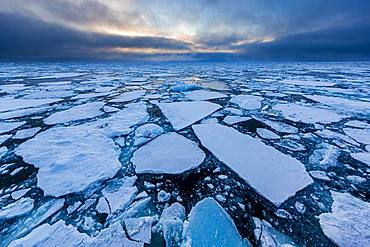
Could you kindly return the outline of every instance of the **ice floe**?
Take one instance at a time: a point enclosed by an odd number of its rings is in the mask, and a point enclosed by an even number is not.
[[[17,201],[6,206],[0,209],[0,220],[6,220],[11,219],[15,217],[19,217],[31,212],[34,206],[34,200],[30,198],[22,198]]]
[[[194,125],[193,129],[203,145],[213,153],[218,159],[226,164],[243,178],[254,188],[260,193],[276,205],[279,205],[291,196],[308,185],[313,182],[302,164],[297,160],[280,152],[273,148],[266,145],[260,141],[247,135],[241,133],[232,128],[223,126],[218,124],[204,124],[200,125]]]
[[[185,234],[184,246],[190,246],[194,247],[201,246],[209,246],[238,247],[247,246],[240,235],[232,219],[218,203],[213,198],[205,198],[193,207],[190,213],[188,223]]]
[[[52,128],[37,135],[33,138],[20,145],[15,151],[17,155],[22,156],[25,162],[33,165],[39,169],[37,176],[38,180],[38,186],[44,190],[45,195],[59,196],[70,193],[82,191],[88,187],[91,183],[109,178],[115,175],[122,165],[118,160],[119,153],[113,141],[100,132],[93,128],[86,126],[75,126],[73,127],[60,127]]]
[[[47,105],[50,104],[55,103],[62,100],[63,99],[27,99],[5,98],[1,98],[0,101],[0,112],[5,111],[15,110],[24,108],[35,107],[43,105]]]
[[[261,103],[263,99],[262,97],[251,95],[236,95],[238,96],[234,96],[230,99],[230,103],[236,104],[237,105],[241,108],[245,110],[256,110],[260,108],[261,108],[262,104]]]
[[[223,94],[218,92],[203,90],[193,90],[195,91],[186,92],[184,93],[185,97],[191,100],[197,101],[201,101],[215,99],[229,97],[225,94]]]
[[[75,106],[67,110],[59,112],[54,113],[45,119],[44,122],[49,125],[57,124],[59,123],[63,123],[84,119],[91,118],[102,115],[103,113],[100,109],[103,107],[104,103],[102,102],[92,102],[94,103],[89,103],[77,106]]]
[[[162,103],[157,104],[162,112],[170,122],[175,130],[180,130],[198,121],[211,114],[217,110],[221,108],[219,105],[212,103],[204,101],[197,101],[193,102],[184,102]]]
[[[40,127],[33,127],[35,128],[24,129],[17,131],[15,135],[12,137],[15,139],[24,139],[32,137],[38,133],[41,129]]]
[[[123,93],[117,97],[109,101],[109,102],[114,103],[121,103],[130,101],[141,98],[145,93],[145,90],[135,90],[137,91],[132,91]]]
[[[23,121],[21,122],[0,122],[0,134],[4,133],[9,132],[21,126],[26,123]]]
[[[347,193],[342,193],[331,191],[333,202],[331,212],[320,214],[320,223],[325,235],[329,237],[336,244],[341,247],[354,246],[366,246],[369,244],[370,234],[370,221],[368,220],[370,217],[370,203],[366,202],[354,197]]]
[[[199,149],[196,143],[176,133],[172,132],[171,133],[163,134],[140,148],[135,152],[131,160],[136,169],[136,173],[143,173],[147,172],[152,173],[180,173],[192,168],[197,167],[204,160],[205,156],[202,150]]]

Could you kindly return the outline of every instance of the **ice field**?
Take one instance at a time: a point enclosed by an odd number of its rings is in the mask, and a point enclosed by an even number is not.
[[[40,63],[28,64],[2,63],[0,70],[0,246],[100,246],[320,246],[370,246],[370,63],[166,63],[130,64],[108,63],[93,64],[65,63],[56,64]]]

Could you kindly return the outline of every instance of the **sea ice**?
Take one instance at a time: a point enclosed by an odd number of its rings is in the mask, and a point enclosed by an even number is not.
[[[117,97],[109,101],[109,102],[114,103],[119,103],[126,102],[141,98],[145,93],[145,90],[134,90],[136,91],[132,91],[123,93]]]
[[[14,134],[13,139],[24,139],[32,137],[38,133],[41,129],[40,127],[33,127],[35,128],[24,129],[17,131],[15,135]]]
[[[185,97],[191,100],[196,101],[201,101],[215,99],[229,97],[226,95],[218,92],[203,90],[193,90],[195,91],[186,92],[184,93]]]
[[[131,160],[135,166],[137,173],[143,173],[148,172],[153,173],[179,173],[198,166],[205,159],[205,155],[198,147],[196,143],[176,133],[172,132],[172,133],[163,134],[140,148],[135,152]]]
[[[15,217],[19,217],[31,212],[34,206],[34,200],[30,198],[22,198],[0,209],[0,220],[6,220],[11,219]]]
[[[21,121],[23,122],[0,122],[0,134],[4,133],[9,132],[21,126],[27,122]]]
[[[164,132],[163,128],[156,124],[150,123],[138,127],[135,131],[135,140],[134,145],[141,145],[149,141],[158,136]]]
[[[11,137],[13,135],[0,135],[0,145],[1,145]]]
[[[15,110],[25,108],[34,107],[53,103],[63,100],[61,99],[23,99],[7,98],[4,98],[0,99],[0,112],[5,111]]]
[[[218,203],[213,198],[205,198],[194,206],[191,211],[189,217],[189,222],[186,231],[183,245],[186,246],[199,247],[208,246],[239,247],[246,246],[235,225],[232,219]]]
[[[95,102],[91,103],[87,103],[82,105],[75,106],[67,110],[59,112],[54,113],[45,119],[44,120],[45,123],[49,125],[74,121],[91,118],[102,115],[103,113],[100,109],[104,106],[104,102]]]
[[[180,130],[198,121],[211,114],[220,108],[220,106],[216,104],[204,101],[196,101],[192,102],[184,102],[162,103],[157,104],[162,112],[171,123],[175,130]]]
[[[370,129],[361,129],[349,128],[345,128],[342,130],[346,133],[345,134],[357,141],[364,144],[370,144]]]
[[[233,116],[226,116],[223,120],[223,122],[229,125],[231,125],[241,122],[247,121],[251,119],[250,117]]]
[[[296,104],[279,104],[272,107],[272,109],[282,113],[283,117],[289,120],[297,122],[301,122],[309,124],[321,123],[326,124],[339,121],[346,118],[347,116],[338,114],[333,111],[326,109],[321,108],[317,108],[312,106]]]
[[[124,220],[125,225],[128,236],[133,240],[139,241],[142,242],[149,244],[151,241],[151,229],[154,219],[151,217],[141,217],[139,218],[129,218]]]
[[[256,120],[261,122],[265,124],[276,131],[281,133],[290,134],[294,134],[298,133],[298,129],[295,127],[285,123],[281,122],[274,121],[259,117],[252,117]]]
[[[362,152],[360,153],[352,153],[350,154],[352,158],[353,158],[359,161],[364,163],[369,166],[370,166],[370,153],[368,152]]]
[[[256,110],[262,107],[261,103],[263,99],[262,97],[251,95],[236,95],[238,96],[233,96],[229,102],[237,105],[241,108],[245,110]]]
[[[271,131],[267,129],[261,128],[257,128],[256,131],[259,136],[264,139],[279,139],[280,137],[280,136]]]
[[[23,143],[15,150],[16,154],[23,157],[24,161],[35,166],[39,169],[37,176],[38,180],[37,182],[39,187],[44,190],[45,195],[59,196],[84,190],[93,182],[104,180],[114,176],[121,166],[118,160],[119,153],[113,141],[97,130],[87,126],[81,125],[70,127],[60,127],[52,128],[37,135],[33,138]]]
[[[255,225],[254,234],[257,240],[259,240],[261,244],[261,247],[292,247],[297,246],[292,239],[281,233],[274,228],[267,222],[254,217],[253,219]]]
[[[370,237],[370,204],[354,197],[347,193],[342,193],[331,191],[333,202],[331,212],[320,214],[320,223],[324,233],[336,244],[341,247],[354,246],[368,246]]]
[[[194,131],[200,140],[203,146],[210,150],[219,160],[223,162],[236,172],[260,193],[276,205],[279,205],[291,196],[308,185],[313,182],[302,163],[292,157],[288,156],[252,137],[241,133],[232,128],[223,126],[218,124],[204,124],[193,126]]]

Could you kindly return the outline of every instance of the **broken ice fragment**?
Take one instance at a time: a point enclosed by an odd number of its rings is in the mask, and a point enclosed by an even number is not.
[[[370,204],[354,197],[347,193],[342,193],[331,191],[333,202],[331,212],[320,214],[320,223],[325,235],[329,237],[334,243],[341,247],[354,246],[368,246],[370,237]]]
[[[153,172],[156,173],[162,172],[167,173],[179,173],[198,166],[204,160],[205,156],[202,150],[199,149],[196,143],[174,132],[172,133],[162,134],[162,135],[151,141],[140,148],[135,152],[131,160],[134,165],[135,165],[137,173]]]
[[[244,242],[231,218],[219,204],[213,198],[205,198],[194,206],[191,211],[189,217],[189,221],[186,232],[183,245],[186,246],[199,247],[207,246],[240,247],[245,246]]]
[[[291,196],[308,185],[313,182],[302,163],[292,157],[288,156],[252,137],[241,133],[232,128],[223,126],[219,124],[204,124],[193,126],[195,133],[203,145],[215,155],[219,160],[227,165],[236,172],[250,184],[256,190],[276,205],[279,205]]]
[[[241,108],[245,110],[256,110],[260,108],[261,108],[262,104],[261,103],[263,99],[262,97],[251,95],[238,95],[231,98],[230,103],[236,104],[237,105]]]
[[[217,110],[221,108],[219,105],[212,103],[204,101],[197,101],[193,102],[184,102],[162,103],[157,104],[162,112],[171,123],[175,130],[180,130],[198,121],[211,114]]]

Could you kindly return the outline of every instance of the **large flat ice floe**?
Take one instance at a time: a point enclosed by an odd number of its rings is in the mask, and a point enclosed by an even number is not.
[[[171,123],[175,130],[180,130],[198,121],[211,114],[217,110],[221,108],[219,105],[212,103],[204,101],[198,101],[194,102],[184,102],[162,103],[157,104],[162,112]]]
[[[21,126],[27,122],[21,121],[23,122],[0,122],[0,134],[4,133],[9,132]]]
[[[34,107],[53,103],[63,100],[61,99],[23,99],[7,98],[4,98],[0,99],[0,112],[5,111],[15,110],[25,108]]]
[[[115,103],[119,103],[126,102],[138,99],[142,97],[145,93],[145,90],[138,90],[134,91],[126,92],[111,100],[109,102]]]
[[[104,106],[104,102],[92,102],[94,103],[89,103],[77,106],[75,106],[67,110],[59,112],[54,113],[44,120],[45,123],[49,125],[74,121],[91,118],[105,114],[100,109]]]
[[[247,246],[240,235],[232,219],[218,203],[212,198],[206,198],[196,204],[192,209],[190,213],[188,226],[185,235],[183,246],[201,247],[206,246],[240,247]]]
[[[319,108],[312,106],[296,104],[279,104],[272,107],[272,109],[282,113],[283,117],[289,120],[297,122],[301,122],[309,124],[321,123],[326,124],[339,121],[346,118],[348,116],[337,114],[336,112],[323,108]]]
[[[262,97],[251,95],[238,95],[231,98],[230,103],[233,103],[237,105],[241,108],[247,110],[256,110],[262,107],[261,103],[263,99]]]
[[[180,173],[197,166],[204,160],[205,156],[202,150],[199,149],[196,143],[176,133],[172,132],[173,133],[163,134],[140,148],[135,152],[131,161],[132,161],[136,168],[136,173],[143,173],[148,172],[153,173]]]
[[[250,136],[243,134],[232,128],[223,126],[219,124],[203,124],[199,125],[194,125],[193,129],[203,145],[208,149],[221,161],[227,165],[248,182],[251,186],[277,206],[294,194],[308,185],[313,182],[305,169],[304,165],[297,160],[289,156],[284,154],[273,148]]]
[[[47,247],[70,246],[108,247],[113,246],[138,247],[142,247],[145,243],[141,242],[131,241],[126,237],[123,229],[119,222],[114,223],[109,227],[101,231],[97,236],[93,237],[78,231],[77,228],[71,225],[67,225],[61,220],[52,225],[48,224],[43,224],[24,237],[12,242],[9,246],[12,247],[22,247],[26,246],[35,247]]]
[[[370,236],[370,204],[354,197],[347,193],[341,193],[333,191],[331,192],[333,200],[332,212],[328,213],[324,213],[320,215],[320,223],[325,235],[329,237],[336,244],[341,247],[356,246],[369,246]]]
[[[34,138],[23,143],[15,150],[16,154],[22,157],[24,161],[35,166],[39,169],[37,176],[38,180],[38,186],[43,189],[46,195],[58,196],[81,191],[87,188],[91,183],[113,177],[120,168],[121,164],[118,160],[119,153],[113,141],[106,136],[102,132],[87,126],[82,125],[71,127],[62,127],[52,128],[35,136]]]

